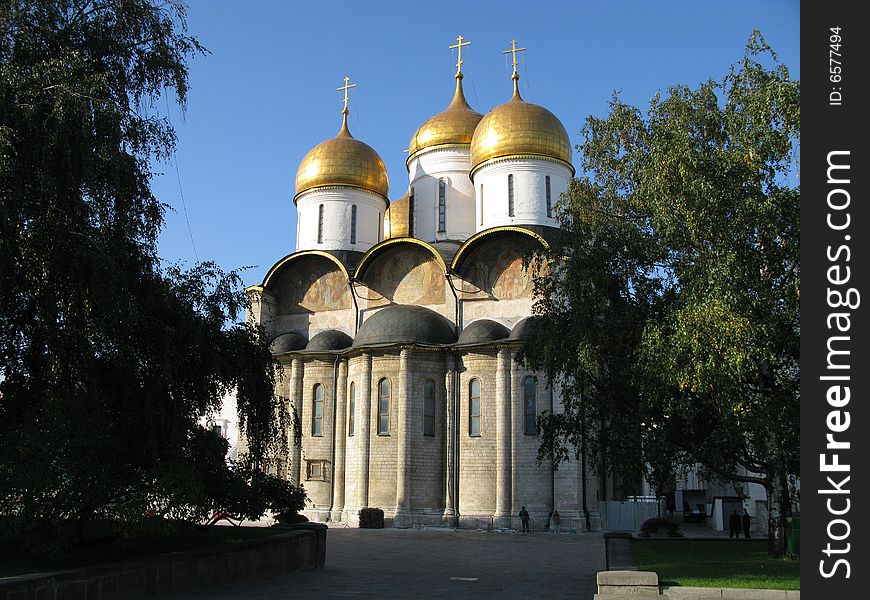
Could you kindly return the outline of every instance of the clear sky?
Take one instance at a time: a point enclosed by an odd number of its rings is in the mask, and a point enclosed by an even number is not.
[[[758,28],[796,79],[800,77],[798,0],[656,1],[390,1],[189,0],[189,29],[212,53],[190,60],[190,95],[185,113],[172,104],[168,110],[178,135],[177,163],[155,165],[153,188],[159,199],[171,207],[159,244],[160,256],[169,261],[213,260],[226,269],[250,266],[242,275],[246,285],[257,284],[275,262],[295,249],[294,181],[299,162],[311,147],[339,132],[342,95],[337,90],[346,74],[357,87],[351,90],[349,126],[352,134],[372,146],[386,162],[390,179],[390,200],[400,198],[408,184],[404,150],[417,126],[449,104],[454,88],[455,50],[448,49],[460,33],[473,44],[463,49],[464,86],[469,103],[482,114],[511,98],[510,61],[502,52],[514,38],[528,51],[519,54],[522,97],[550,109],[564,124],[574,145],[579,142],[579,130],[587,115],[606,116],[607,101],[616,89],[624,100],[644,108],[655,93],[679,82],[694,86],[709,78],[720,80],[739,59],[752,30]]]

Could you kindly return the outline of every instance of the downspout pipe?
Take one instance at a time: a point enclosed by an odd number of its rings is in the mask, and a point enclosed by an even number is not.
[[[349,278],[348,281],[354,305],[354,314],[355,318],[354,331],[354,338],[358,332],[359,326],[359,310],[357,297],[355,293],[354,282],[354,278]]]
[[[457,338],[461,330],[461,306],[458,294],[451,277],[451,273],[448,271],[446,275],[446,279],[448,283],[455,300],[455,323]]]

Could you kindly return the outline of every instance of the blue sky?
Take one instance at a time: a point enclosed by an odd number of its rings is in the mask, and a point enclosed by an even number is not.
[[[168,112],[178,134],[177,163],[156,164],[153,188],[159,199],[171,207],[159,243],[160,256],[169,261],[213,260],[226,269],[253,267],[241,273],[246,285],[259,283],[272,264],[295,249],[294,179],[299,162],[312,146],[338,133],[343,96],[337,90],[346,74],[358,86],[351,91],[349,124],[352,134],[372,146],[386,162],[390,178],[390,199],[401,197],[407,186],[404,150],[418,125],[447,106],[454,87],[455,51],[448,48],[460,33],[473,44],[462,51],[465,92],[470,104],[483,114],[511,97],[510,60],[502,54],[513,39],[528,50],[520,55],[521,92],[526,100],[545,106],[563,122],[574,145],[579,142],[579,130],[588,115],[606,116],[607,102],[615,89],[626,102],[645,107],[656,92],[679,82],[695,86],[708,78],[720,79],[741,56],[752,29],[758,28],[796,79],[800,77],[798,0],[765,0],[720,2],[634,1],[594,2],[523,1],[366,2],[253,0],[189,0],[189,29],[212,53],[189,61],[191,91],[186,112],[171,104]]]

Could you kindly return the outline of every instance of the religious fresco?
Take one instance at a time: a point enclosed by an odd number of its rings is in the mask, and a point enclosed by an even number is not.
[[[538,246],[535,241],[525,236],[507,236],[501,235],[485,241],[478,246],[472,249],[462,269],[463,284],[462,289],[466,296],[488,297],[503,300],[531,297],[533,290],[532,268],[528,269],[523,267],[523,257]]]
[[[361,291],[361,295],[368,296],[370,308],[393,303],[412,305],[440,304],[444,302],[445,286],[444,272],[431,253],[421,248],[403,245],[390,247],[374,258],[365,275],[364,281],[369,290]]]
[[[305,257],[289,262],[267,287],[277,296],[278,315],[339,310],[351,308],[352,303],[349,287],[345,277],[336,264],[322,257]]]

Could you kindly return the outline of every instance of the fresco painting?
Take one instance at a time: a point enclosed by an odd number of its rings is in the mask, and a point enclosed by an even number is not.
[[[531,297],[533,290],[533,268],[527,269],[523,267],[523,256],[535,247],[533,242],[527,238],[514,238],[509,244],[502,238],[488,241],[473,250],[463,271],[464,280],[463,291],[466,295],[487,296],[502,300],[506,300]]]
[[[368,287],[369,306],[374,307],[391,303],[425,305],[444,303],[445,281],[443,270],[428,252],[415,248],[392,248],[375,258],[365,277],[365,281]]]
[[[278,314],[288,314],[340,310],[350,308],[352,304],[349,288],[344,275],[334,264],[324,259],[303,259],[289,263],[281,275],[269,287],[278,297]]]

